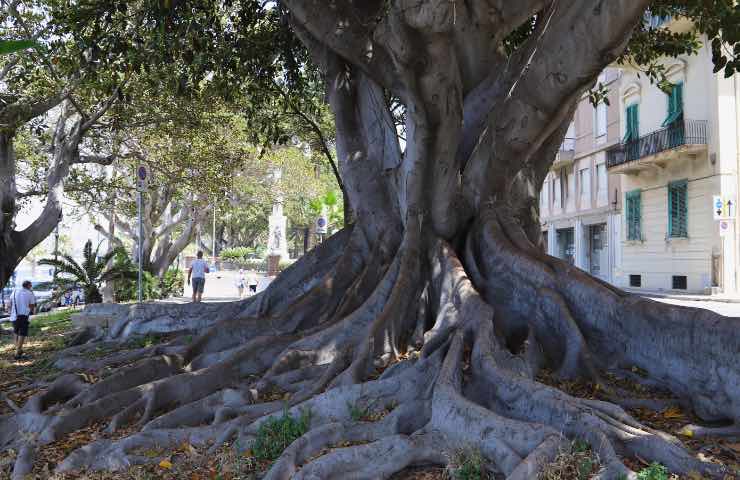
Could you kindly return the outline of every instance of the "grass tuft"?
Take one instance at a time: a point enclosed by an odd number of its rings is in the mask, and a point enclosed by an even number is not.
[[[453,480],[489,480],[488,471],[486,470],[483,457],[479,451],[475,449],[464,449],[456,452],[453,456],[451,460],[447,476]]]
[[[272,416],[261,424],[257,432],[256,437],[251,449],[254,456],[257,460],[275,460],[290,444],[308,431],[310,423],[310,411],[306,410],[302,412],[299,418],[295,418],[285,410],[282,417]]]
[[[568,448],[560,452],[552,462],[545,466],[538,476],[538,480],[586,480],[592,477],[599,469],[599,462],[597,457],[593,453],[589,444],[583,440],[577,439],[571,443]]]

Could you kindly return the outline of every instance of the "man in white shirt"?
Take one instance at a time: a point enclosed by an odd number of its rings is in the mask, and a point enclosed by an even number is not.
[[[197,251],[197,260],[194,260],[188,272],[188,285],[190,285],[192,275],[192,298],[193,302],[201,302],[205,283],[205,274],[210,272],[207,263],[202,259],[203,255],[203,251]]]
[[[11,300],[11,313],[10,318],[13,323],[14,327],[16,354],[14,358],[17,360],[21,359],[23,355],[22,349],[24,341],[28,334],[30,320],[29,322],[30,315],[34,313],[36,304],[36,300],[32,290],[32,285],[30,281],[23,281],[22,288],[14,290]]]

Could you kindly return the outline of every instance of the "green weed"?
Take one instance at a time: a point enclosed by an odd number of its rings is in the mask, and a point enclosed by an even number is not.
[[[641,470],[637,475],[638,480],[668,480],[668,471],[666,467],[657,463],[653,463],[646,468]]]
[[[310,411],[306,410],[302,412],[299,418],[295,418],[288,413],[286,408],[283,413],[282,417],[273,416],[261,424],[257,432],[255,441],[252,445],[252,450],[254,457],[258,460],[274,460],[294,441],[300,437],[308,431],[310,423]]]
[[[362,406],[358,403],[354,403],[347,402],[347,404],[350,416],[353,421],[367,421],[371,416],[371,410],[370,406]]]
[[[148,334],[142,337],[139,337],[130,341],[131,348],[147,348],[153,346],[162,342],[164,337],[154,334]]]
[[[589,444],[581,439],[577,439],[572,442],[568,448],[561,451],[551,463],[547,464],[543,470],[538,476],[538,480],[588,480],[598,470],[599,466],[598,458],[594,455]]]
[[[452,479],[457,480],[486,480],[489,478],[484,464],[484,459],[478,450],[472,449],[465,449],[457,452],[454,456],[451,463],[452,467]]]

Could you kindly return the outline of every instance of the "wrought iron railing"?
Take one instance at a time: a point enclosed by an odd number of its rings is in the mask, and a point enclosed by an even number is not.
[[[707,144],[708,134],[708,126],[706,121],[688,120],[678,120],[671,125],[634,140],[619,144],[607,150],[607,168],[611,168],[622,164],[643,158],[684,145]]]

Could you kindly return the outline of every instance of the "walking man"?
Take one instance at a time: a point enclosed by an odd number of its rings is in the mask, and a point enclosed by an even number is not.
[[[13,323],[13,328],[15,336],[15,347],[16,351],[14,359],[19,361],[23,355],[23,343],[28,335],[30,320],[29,322],[30,315],[34,313],[36,304],[36,300],[32,290],[32,283],[27,280],[22,283],[22,288],[16,289],[13,293],[10,319]]]
[[[205,274],[210,272],[207,264],[203,259],[203,251],[197,251],[197,260],[194,260],[188,272],[188,285],[190,285],[192,275],[192,298],[193,302],[201,302],[205,283]]]

